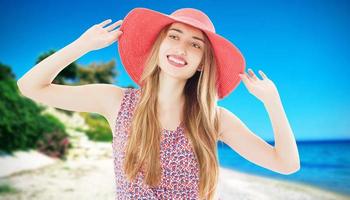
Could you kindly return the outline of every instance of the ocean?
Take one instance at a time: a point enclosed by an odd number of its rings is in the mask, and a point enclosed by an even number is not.
[[[229,146],[222,142],[218,142],[218,150],[220,166],[247,173],[254,174],[287,181],[300,182],[321,188],[322,189],[344,194],[350,196],[350,140],[341,140],[337,141],[309,141],[297,142],[301,166],[300,170],[290,175],[283,175],[257,165],[245,159],[230,148]],[[267,142],[270,144],[274,146],[274,142]]]

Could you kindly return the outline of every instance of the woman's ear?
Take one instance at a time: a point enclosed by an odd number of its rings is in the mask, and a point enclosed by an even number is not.
[[[202,65],[200,65],[197,69],[197,71],[202,71]]]

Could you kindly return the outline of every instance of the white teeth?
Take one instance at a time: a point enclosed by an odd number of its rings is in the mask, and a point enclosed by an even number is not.
[[[169,59],[177,63],[182,64],[186,64],[182,61],[178,60],[177,59],[172,57],[173,56],[169,56]]]

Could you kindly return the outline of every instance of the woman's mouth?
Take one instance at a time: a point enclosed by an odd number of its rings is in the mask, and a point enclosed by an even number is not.
[[[168,55],[167,54],[167,58],[168,62],[176,67],[183,67],[187,65],[187,62],[176,58],[174,56]]]

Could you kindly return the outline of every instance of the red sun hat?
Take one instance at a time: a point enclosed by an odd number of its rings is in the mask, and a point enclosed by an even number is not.
[[[237,47],[229,41],[215,33],[215,27],[207,15],[201,11],[193,8],[183,8],[175,11],[169,15],[145,8],[134,8],[128,13],[119,29],[123,34],[119,36],[118,45],[119,54],[123,65],[127,72],[136,83],[141,87],[140,78],[144,68],[145,61],[159,33],[165,26],[175,22],[181,22],[201,30],[205,33],[211,43],[216,61],[218,74],[217,85],[219,99],[223,98],[233,91],[237,87],[241,80],[239,76],[240,73],[244,73],[245,65],[245,59]]]

